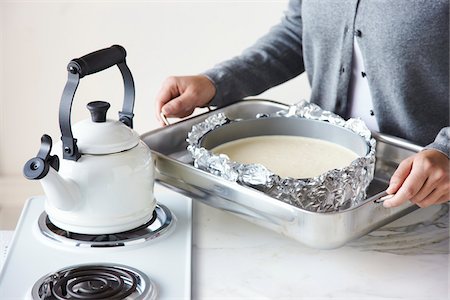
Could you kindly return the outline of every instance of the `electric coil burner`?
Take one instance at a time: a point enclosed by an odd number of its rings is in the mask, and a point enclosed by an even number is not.
[[[138,300],[143,299],[147,300],[155,299],[156,295],[155,285],[145,274],[133,268],[115,264],[103,264],[99,265],[81,265],[69,267],[47,275],[37,281],[32,290],[32,297],[37,300],[64,299],[129,299],[128,297]]]
[[[169,234],[175,225],[176,219],[168,208],[161,204],[157,204],[150,221],[143,225],[132,230],[114,234],[109,234],[95,235],[72,233],[59,228],[52,223],[45,212],[42,213],[38,221],[39,229],[43,235],[51,239],[64,244],[79,247],[112,247],[139,244]]]

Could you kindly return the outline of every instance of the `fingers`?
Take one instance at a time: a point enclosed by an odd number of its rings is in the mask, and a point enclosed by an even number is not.
[[[436,170],[438,171],[433,172],[434,178],[432,179],[434,183],[432,187],[425,192],[430,193],[421,199],[419,196],[420,192],[419,191],[418,196],[413,198],[411,201],[421,207],[427,207],[434,204],[442,203],[446,202],[450,200],[450,186],[449,177],[448,173],[444,172],[440,170]],[[424,186],[422,189],[425,190]]]
[[[441,203],[448,201],[448,197],[445,201],[443,200],[445,195],[443,195],[443,191],[439,189],[433,189],[432,192],[423,199],[420,201],[413,202],[416,204],[420,207],[424,208],[430,206],[434,204]]]
[[[157,95],[155,109],[156,117],[163,125],[163,121],[160,115],[161,110],[166,117],[186,117],[193,113],[194,109],[197,107],[201,107],[208,104],[216,93],[215,85],[206,76],[200,75],[190,76],[169,77],[164,83],[162,88]]]
[[[443,182],[445,175],[445,173],[440,170],[436,170],[431,166],[427,164],[429,163],[424,163],[422,167],[422,172],[429,174],[429,176],[421,189],[415,196],[410,199],[410,201],[421,206],[418,204],[430,197],[432,192],[436,189],[443,190],[445,182]],[[433,198],[437,200],[441,196],[435,194]],[[441,194],[445,192],[441,191]]]
[[[185,117],[191,114],[195,108],[195,107],[190,100],[191,96],[188,94],[181,94],[181,95],[173,99],[169,102],[164,105],[161,110],[166,117],[181,117],[179,118]]]
[[[436,180],[431,179],[427,179],[422,187],[417,193],[417,194],[410,199],[410,201],[416,204],[417,204],[424,200],[424,199],[429,197],[429,196],[433,191],[436,187],[437,182],[436,181]]]
[[[397,169],[392,176],[390,180],[390,184],[386,191],[388,194],[392,194],[396,193],[410,173],[412,168],[412,164],[414,159],[414,157],[409,157],[401,162]]]
[[[391,207],[398,206],[414,197],[420,190],[425,183],[428,176],[428,174],[421,172],[420,167],[413,165],[411,171],[401,186],[398,190],[393,197],[388,200],[384,201],[383,205],[386,207]],[[405,172],[402,169],[401,172]]]
[[[401,163],[398,169],[394,174],[387,192],[396,194],[390,199],[383,202],[384,207],[392,207],[397,206],[409,200],[421,207],[426,207],[433,204],[445,202],[450,199],[450,169],[449,160],[447,156],[435,150],[424,150]],[[405,175],[407,176],[400,185],[399,183]],[[408,175],[408,169],[410,170]]]
[[[170,77],[166,79],[157,95],[155,103],[155,113],[157,120],[162,124],[160,125],[165,125],[165,124],[160,115],[161,112],[164,105],[170,101],[174,98],[179,96],[181,92],[180,91],[178,87],[177,80],[175,77]]]

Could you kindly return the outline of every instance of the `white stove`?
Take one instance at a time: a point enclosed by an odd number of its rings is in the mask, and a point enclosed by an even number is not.
[[[41,196],[29,199],[24,207],[0,275],[0,300],[29,299],[155,299],[190,299],[191,291],[191,258],[192,200],[156,183],[155,194],[157,205],[152,220],[139,228],[124,233],[103,235],[86,235],[69,233],[54,226],[49,220],[44,210],[45,197]]]

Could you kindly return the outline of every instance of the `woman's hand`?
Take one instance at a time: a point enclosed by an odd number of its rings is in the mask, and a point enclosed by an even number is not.
[[[181,118],[191,115],[196,107],[204,107],[209,103],[216,93],[216,89],[213,83],[205,76],[201,75],[195,76],[188,76],[170,77],[165,80],[161,89],[156,98],[156,116],[162,125],[165,125],[160,115],[161,111],[166,117],[177,117]]]
[[[391,198],[383,202],[384,207],[393,207],[398,206],[409,200],[421,207],[427,207],[434,204],[443,203],[450,200],[450,162],[448,157],[444,154],[436,150],[429,149],[420,152],[404,160],[401,163],[391,178],[389,188],[385,191],[389,194],[396,194]]]

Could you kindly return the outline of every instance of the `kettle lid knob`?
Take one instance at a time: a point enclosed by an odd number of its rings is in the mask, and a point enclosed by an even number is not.
[[[110,103],[103,101],[94,101],[87,104],[87,107],[91,114],[91,118],[93,122],[100,123],[106,122],[106,117],[107,111],[110,107]]]

